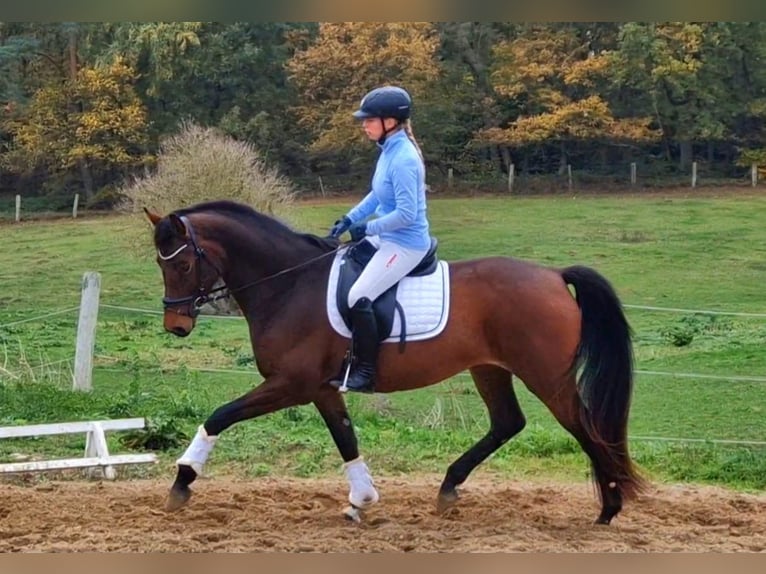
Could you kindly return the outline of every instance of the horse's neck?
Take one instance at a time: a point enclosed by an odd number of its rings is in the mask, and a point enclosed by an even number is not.
[[[232,227],[222,241],[222,246],[226,254],[226,265],[222,270],[225,281],[237,303],[248,318],[257,316],[263,318],[273,312],[279,312],[277,302],[283,302],[299,290],[291,288],[297,283],[304,280],[304,272],[311,272],[315,265],[300,266],[314,258],[322,255],[322,250],[302,240],[299,236],[291,237],[277,237],[254,234],[243,236]]]
[[[279,271],[310,257],[308,246],[303,243],[298,235],[282,230],[277,234],[268,232],[255,221],[250,225],[242,222],[216,218],[215,223],[215,239],[222,249],[229,273],[238,276],[243,274],[251,281]]]

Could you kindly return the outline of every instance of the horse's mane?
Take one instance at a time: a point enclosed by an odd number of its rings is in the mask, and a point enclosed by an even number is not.
[[[314,234],[297,232],[293,230],[286,224],[273,217],[257,211],[248,205],[228,200],[216,200],[200,203],[177,210],[173,213],[180,216],[189,215],[197,213],[215,213],[235,220],[252,229],[260,229],[272,236],[280,236],[297,238],[323,251],[331,251],[337,248],[340,242],[336,239],[320,237]],[[165,219],[161,224],[157,226],[156,235],[158,242],[169,236],[172,232],[171,224]]]

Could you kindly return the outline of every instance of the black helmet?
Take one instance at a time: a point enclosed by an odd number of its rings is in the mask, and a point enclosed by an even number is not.
[[[406,120],[410,117],[412,102],[410,95],[402,88],[394,86],[387,86],[374,89],[365,95],[361,102],[359,110],[355,111],[353,115],[356,119],[361,119],[374,117],[383,118],[391,117],[400,121]]]

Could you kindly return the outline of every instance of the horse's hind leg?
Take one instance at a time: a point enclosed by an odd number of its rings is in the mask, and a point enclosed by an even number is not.
[[[539,395],[534,387],[529,387],[543,401],[561,425],[576,439],[590,459],[595,481],[598,487],[602,508],[596,523],[601,524],[609,524],[612,518],[621,511],[623,503],[623,497],[617,485],[622,477],[616,474],[614,461],[619,449],[614,446],[594,441],[589,435],[580,418],[582,403],[576,387],[575,378],[571,375],[561,385],[555,386],[558,390],[553,397],[544,397]]]
[[[437,503],[437,510],[442,513],[454,504],[458,498],[456,487],[464,482],[472,471],[484,460],[524,428],[526,422],[513,389],[511,372],[493,365],[483,365],[469,369],[478,391],[487,406],[490,420],[490,431],[453,463],[449,467],[440,488]]]

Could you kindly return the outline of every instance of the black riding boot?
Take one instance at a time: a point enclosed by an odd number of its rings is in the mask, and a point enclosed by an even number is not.
[[[377,323],[370,299],[362,298],[351,309],[352,334],[354,362],[346,385],[349,390],[360,392],[374,392],[374,383],[379,345]]]

